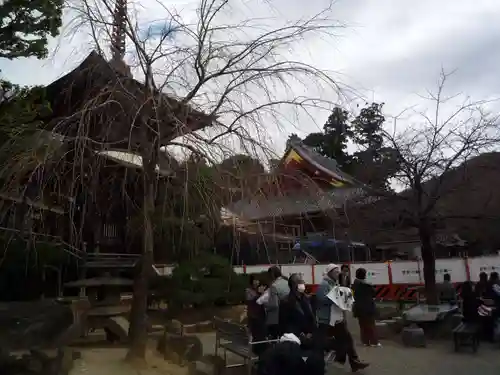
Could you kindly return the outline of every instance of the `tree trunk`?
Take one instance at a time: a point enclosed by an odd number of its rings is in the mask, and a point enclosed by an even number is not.
[[[145,359],[147,343],[148,323],[147,314],[148,280],[153,264],[153,252],[142,253],[140,268],[136,275],[134,282],[133,298],[129,331],[130,346],[127,355],[127,360],[141,360]]]
[[[427,220],[421,220],[419,224],[419,234],[421,245],[421,252],[423,263],[423,269],[425,285],[425,294],[427,299],[427,303],[433,305],[438,303],[437,289],[436,287],[435,258],[434,247],[432,241],[433,234],[431,225],[429,224]]]
[[[144,360],[145,358],[147,343],[147,327],[148,287],[149,277],[152,271],[153,263],[154,232],[153,225],[153,218],[155,207],[156,168],[158,156],[157,137],[151,133],[149,126],[144,126],[145,132],[150,133],[145,136],[146,141],[141,152],[143,166],[143,246],[139,269],[134,280],[134,288],[129,332],[130,346],[127,355],[127,360]]]

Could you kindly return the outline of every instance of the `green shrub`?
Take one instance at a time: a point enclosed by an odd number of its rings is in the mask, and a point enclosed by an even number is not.
[[[169,306],[173,308],[182,308],[188,306],[200,307],[213,306],[219,306],[239,304],[244,303],[244,291],[248,283],[248,276],[236,274],[228,260],[222,257],[210,254],[202,254],[197,259],[187,262],[180,263],[173,271],[172,276],[161,280],[156,280],[154,293],[155,297],[166,301]]]

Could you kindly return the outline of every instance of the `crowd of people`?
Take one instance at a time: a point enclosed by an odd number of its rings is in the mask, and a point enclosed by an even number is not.
[[[301,275],[293,274],[286,278],[276,266],[270,267],[264,280],[260,280],[254,275],[250,275],[250,284],[246,291],[248,326],[254,342],[262,342],[254,346],[254,351],[260,358],[259,375],[291,375],[296,374],[323,375],[325,368],[324,353],[335,352],[334,361],[340,364],[348,363],[354,372],[365,368],[369,365],[359,359],[353,338],[346,321],[347,312],[335,304],[329,296],[333,288],[340,286],[351,288],[355,298],[351,313],[359,322],[361,341],[365,346],[379,347],[381,345],[377,338],[375,320],[377,314],[374,287],[366,281],[367,270],[363,268],[356,269],[355,279],[352,283],[348,265],[340,266],[331,263],[327,268],[314,296],[308,295]],[[459,296],[449,274],[445,274],[442,282],[438,287],[439,301],[454,304],[461,303],[464,323],[478,324],[485,340],[494,341],[496,336],[500,336],[500,281],[498,272],[492,272],[489,276],[482,271],[478,283],[464,282]],[[273,340],[279,344],[268,346],[269,340]]]
[[[479,282],[475,285],[469,281],[462,283],[461,298],[463,321],[470,324],[477,324],[482,334],[482,338],[486,341],[494,342],[500,338],[500,280],[498,272],[493,272],[488,276],[485,272],[481,272],[479,276]],[[450,282],[449,274],[446,279]]]
[[[324,375],[325,364],[324,355],[334,351],[334,361],[340,364],[348,363],[354,372],[365,368],[369,365],[359,359],[354,342],[346,321],[346,311],[336,305],[328,295],[335,286],[351,287],[349,267],[331,264],[326,267],[325,272],[314,297],[306,294],[306,286],[300,274],[292,274],[287,278],[282,275],[280,269],[274,265],[268,270],[266,280],[260,280],[253,275],[250,278],[250,284],[246,291],[248,326],[254,342],[263,342],[254,346],[254,351],[260,357],[259,366],[259,375],[297,374]],[[356,296],[353,311],[359,322],[363,344],[370,346],[379,346],[375,331],[375,307],[373,287],[366,282],[366,270],[360,268],[356,273],[356,279],[352,286]],[[278,340],[279,344],[266,347],[267,340]]]

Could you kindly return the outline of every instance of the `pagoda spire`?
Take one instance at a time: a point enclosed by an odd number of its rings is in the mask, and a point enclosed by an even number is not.
[[[113,15],[113,27],[111,39],[111,50],[112,56],[111,63],[116,70],[125,75],[131,76],[130,67],[124,62],[127,20],[127,0],[115,0],[115,7]]]

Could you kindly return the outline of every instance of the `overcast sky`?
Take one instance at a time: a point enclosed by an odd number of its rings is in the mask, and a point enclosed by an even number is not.
[[[394,114],[419,100],[417,95],[435,87],[441,67],[449,71],[457,69],[448,86],[450,92],[462,92],[476,99],[493,98],[500,96],[500,0],[338,0],[334,7],[334,13],[337,19],[347,25],[345,29],[339,29],[339,37],[332,41],[308,41],[306,53],[323,68],[336,71],[344,82],[353,87],[369,101],[385,101],[388,113]],[[3,76],[18,84],[47,84],[72,68],[83,58],[88,48],[77,39],[64,41],[55,57],[47,61],[26,60],[0,61]],[[271,0],[274,10],[273,17],[292,18],[310,12],[313,3],[319,9],[327,0]],[[143,16],[157,17],[158,7],[145,5],[149,0],[143,0]],[[312,122],[306,121],[298,125],[301,134],[318,129]],[[192,0],[164,0],[165,4],[174,4],[179,10]],[[281,144],[288,134],[272,133],[277,145]],[[258,15],[259,1],[249,1]],[[320,114],[319,122],[323,123],[328,114]],[[297,130],[288,128],[285,133]]]

